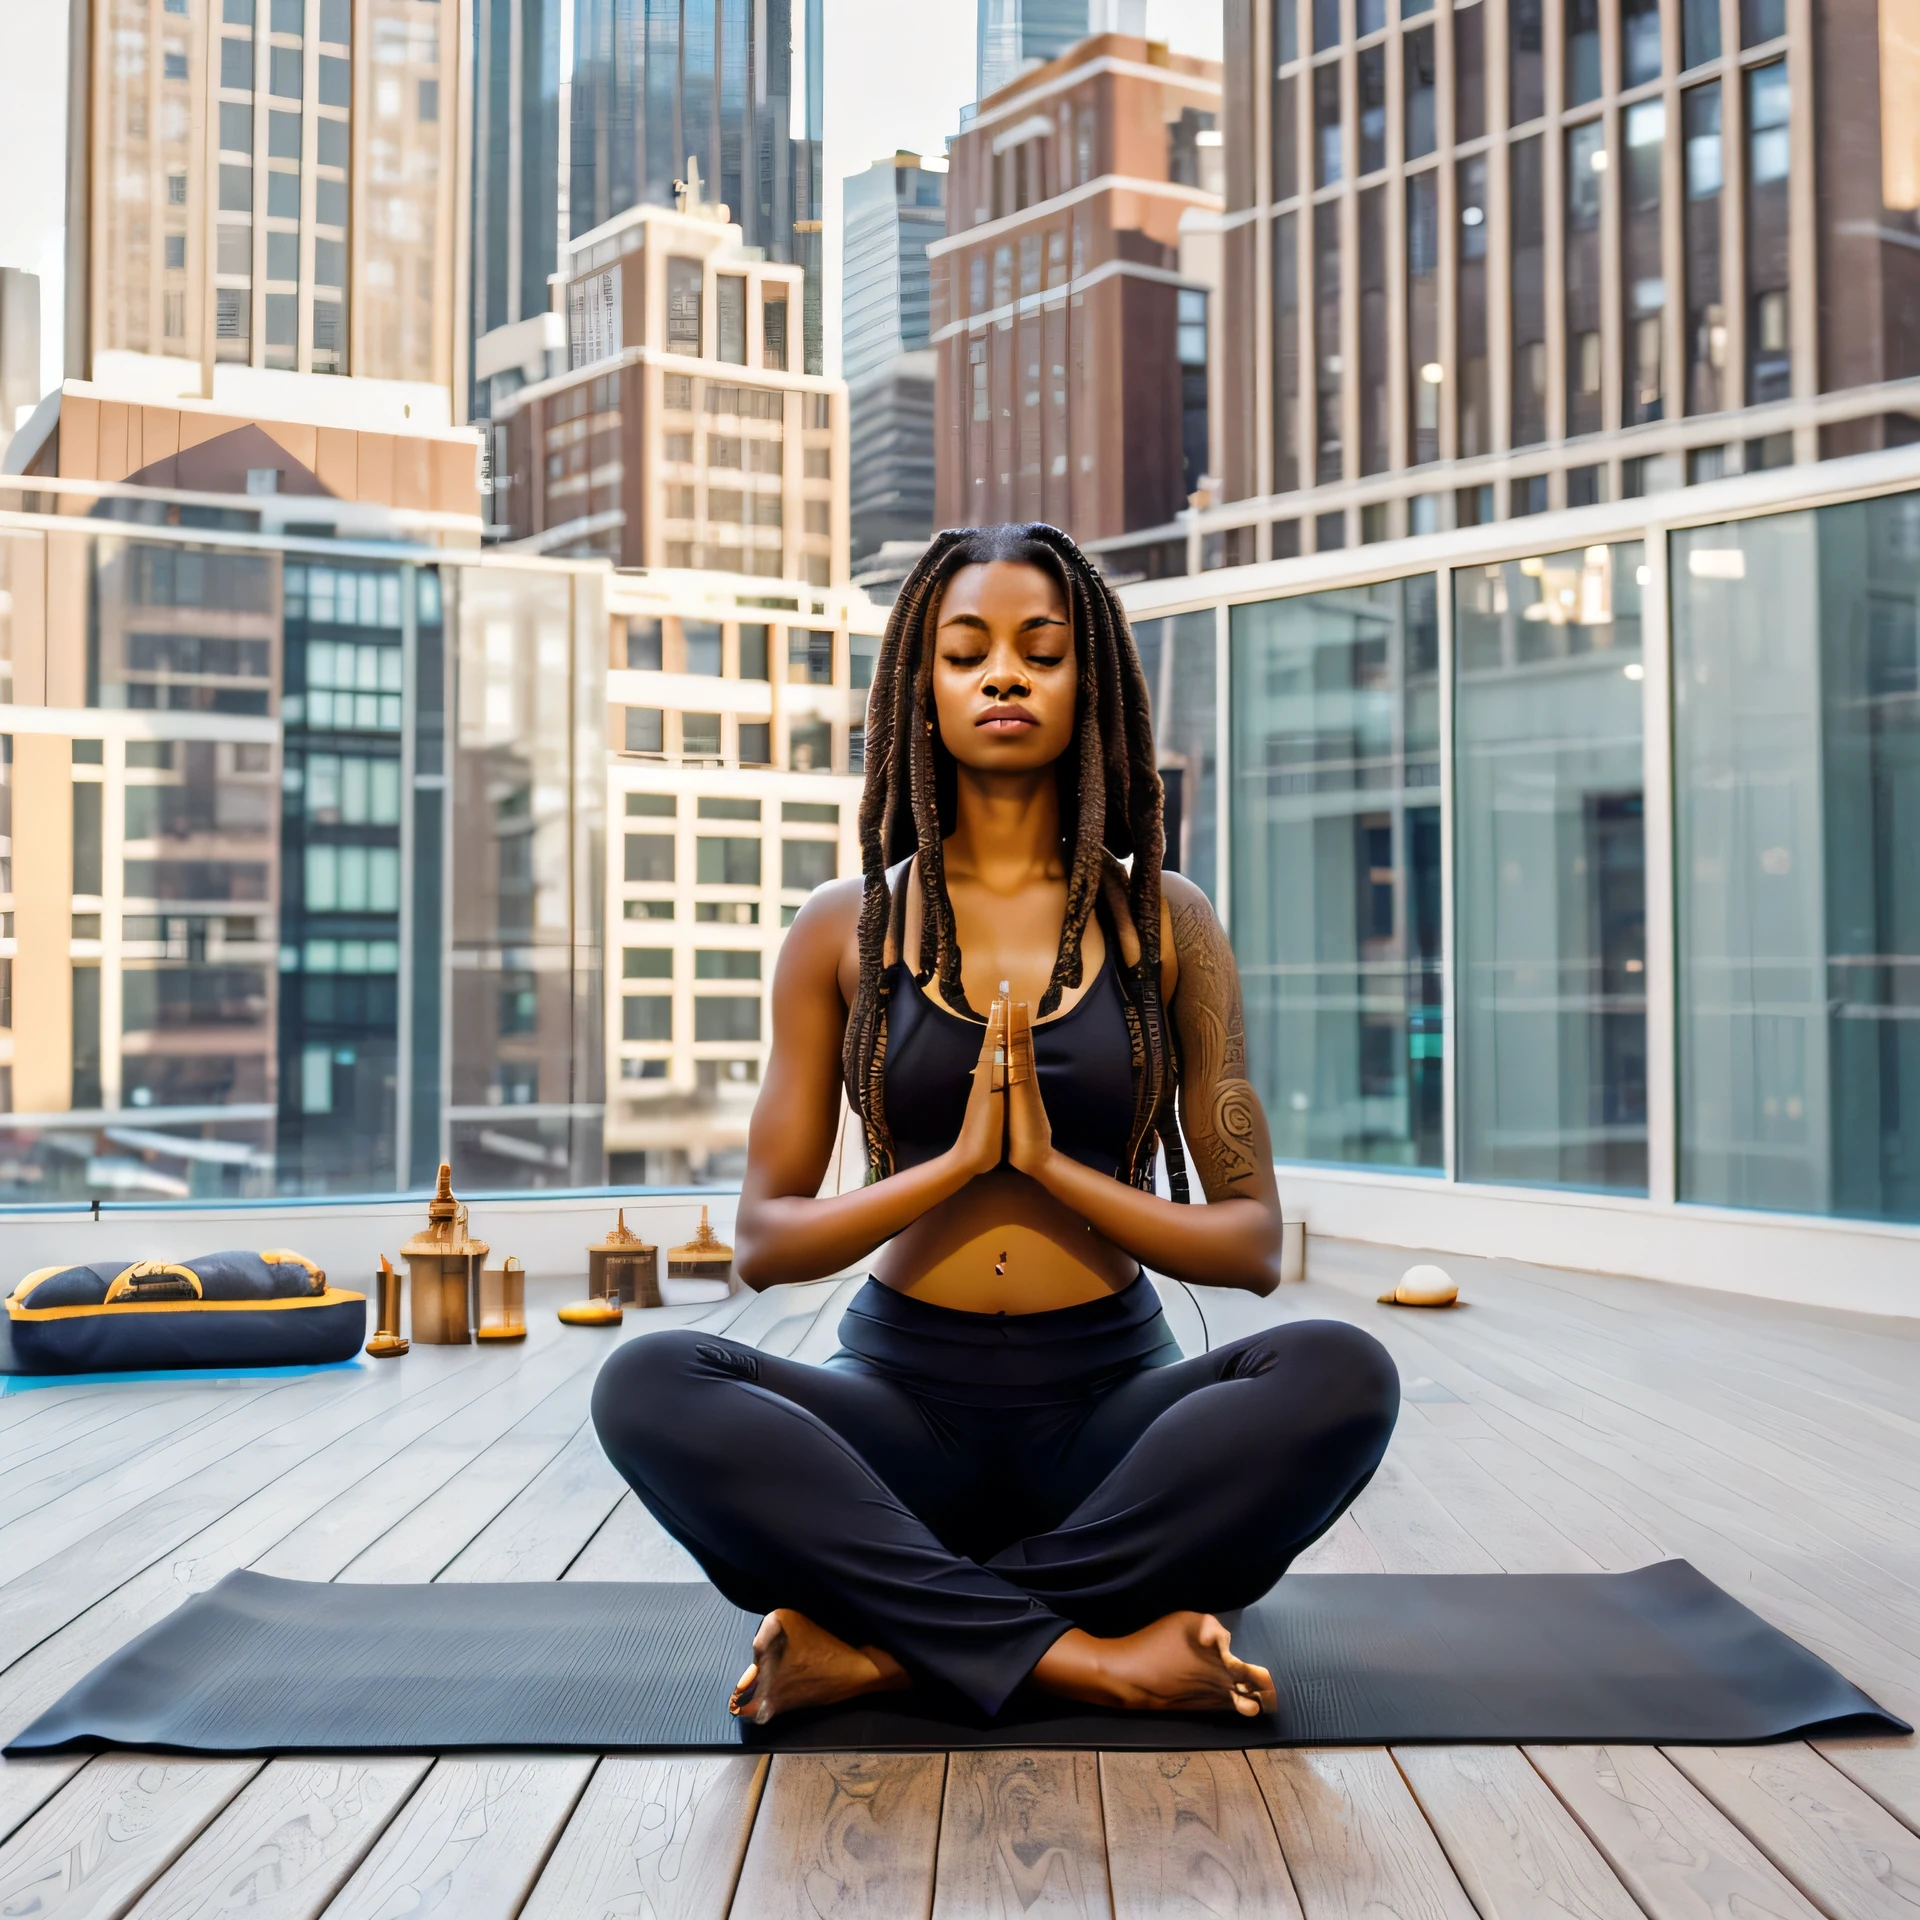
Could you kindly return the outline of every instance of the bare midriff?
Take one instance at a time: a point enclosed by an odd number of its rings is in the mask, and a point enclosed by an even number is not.
[[[1027,1175],[1005,1165],[979,1177],[921,1217],[889,1243],[876,1263],[875,1276],[894,1289],[931,1304],[963,1311],[1017,1315],[1079,1305],[1123,1290],[1141,1270],[1137,1262]]]

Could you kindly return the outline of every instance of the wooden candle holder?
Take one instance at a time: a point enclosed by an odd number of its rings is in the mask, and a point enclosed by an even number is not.
[[[401,1276],[383,1253],[377,1278],[377,1325],[375,1333],[367,1341],[366,1350],[370,1356],[382,1358],[403,1356],[408,1350],[410,1342],[401,1334]]]
[[[449,1164],[440,1164],[436,1194],[428,1206],[428,1226],[400,1248],[409,1270],[412,1338],[424,1344],[467,1344],[471,1341],[477,1279],[489,1247],[467,1235],[467,1208],[452,1195]]]

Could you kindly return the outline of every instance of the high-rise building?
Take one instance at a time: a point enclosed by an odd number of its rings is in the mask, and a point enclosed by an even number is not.
[[[946,173],[903,151],[848,179],[843,186],[842,364],[849,391],[851,483],[851,552],[856,563],[878,553],[884,543],[924,541],[934,525],[935,358],[930,340],[928,246],[945,233]]]
[[[449,395],[454,420],[465,414],[465,228],[466,112],[460,85],[462,8],[404,0],[74,0],[70,69],[66,373],[77,380],[107,379],[110,356],[141,355],[176,363],[181,391],[211,398],[215,367],[225,365],[431,384]]]
[[[38,403],[40,396],[40,284],[37,276],[14,268],[0,268],[0,457],[4,455],[18,421]]]
[[[1226,414],[1221,494],[1200,522],[1217,557],[1242,562],[1638,495],[1920,437],[1920,292],[1920,146],[1916,145],[1917,42],[1869,0],[1796,9],[1782,0],[1621,0],[1409,0],[1393,18],[1381,0],[1306,6],[1230,6],[1227,17],[1228,225],[1223,269],[1226,385],[1241,401]]]
[[[536,379],[552,369],[544,364],[544,351],[564,336],[550,314],[550,280],[560,267],[559,227],[562,192],[560,144],[560,29],[562,0],[474,0],[472,255],[473,418],[486,419],[495,387],[533,361]]]
[[[770,261],[801,266],[806,280],[794,356],[798,370],[822,372],[820,163],[823,113],[823,0],[672,0],[575,0],[569,175],[570,223],[576,240],[639,204],[671,208],[684,188],[709,191],[741,228],[745,246],[762,249]]]
[[[937,520],[944,525],[1047,518],[1095,549],[1173,520],[1209,470],[1208,285],[1182,273],[1182,222],[1217,223],[1221,68],[1138,38],[1111,33],[1083,42],[982,101],[950,150],[947,236],[929,247],[937,376]]]
[[[846,390],[842,382],[793,370],[795,310],[803,294],[801,269],[764,260],[720,207],[689,201],[683,211],[641,203],[574,241],[565,291],[570,364],[566,372],[513,393],[497,404],[493,426],[496,522],[515,540],[539,552],[607,555],[621,566],[709,570],[824,586],[847,580]]]

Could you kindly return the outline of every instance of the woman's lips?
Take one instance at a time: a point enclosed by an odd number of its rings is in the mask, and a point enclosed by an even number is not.
[[[1026,711],[1014,708],[995,708],[982,715],[976,723],[977,728],[1008,733],[1037,726],[1037,719]]]

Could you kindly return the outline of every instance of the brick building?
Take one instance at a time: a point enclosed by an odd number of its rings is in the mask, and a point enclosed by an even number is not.
[[[1218,206],[1220,68],[1131,35],[1098,34],[982,100],[950,151],[947,237],[929,248],[937,374],[937,520],[944,525],[1044,517],[1096,548],[1140,528],[1162,526],[1184,507],[1208,467],[1207,285],[1181,272],[1182,222],[1212,224]]]

